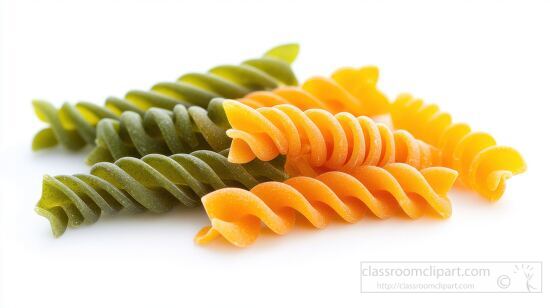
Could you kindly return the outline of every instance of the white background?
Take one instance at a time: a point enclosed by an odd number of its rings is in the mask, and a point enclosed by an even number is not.
[[[549,302],[548,294],[360,294],[359,261],[379,260],[438,261],[530,260],[550,263],[548,236],[550,230],[549,169],[550,3],[543,1],[384,1],[300,1],[108,1],[14,0],[2,2],[1,169],[1,307],[152,307],[235,305],[260,307],[310,305],[370,307],[419,304],[426,307],[463,306],[469,303],[537,307]],[[284,237],[265,235],[246,251],[222,243],[204,247],[193,244],[193,235],[209,222],[200,210],[175,210],[164,216],[146,215],[106,218],[92,226],[68,231],[61,239],[52,238],[47,221],[32,211],[40,196],[42,174],[69,174],[88,170],[82,160],[85,153],[68,153],[60,149],[31,153],[31,136],[44,125],[35,118],[30,104],[34,97],[56,102],[85,100],[100,103],[109,95],[121,96],[129,89],[146,89],[156,82],[174,80],[185,72],[205,70],[216,64],[233,63],[259,55],[273,45],[298,41],[303,49],[294,67],[301,80],[313,75],[326,75],[342,65],[376,64],[381,68],[380,87],[392,98],[404,90],[439,104],[455,116],[478,129],[491,132],[501,144],[512,145],[521,151],[528,163],[528,172],[509,181],[506,194],[497,204],[489,204],[475,195],[453,190],[454,214],[449,220],[366,219],[352,226],[337,222],[321,231],[300,227]]]

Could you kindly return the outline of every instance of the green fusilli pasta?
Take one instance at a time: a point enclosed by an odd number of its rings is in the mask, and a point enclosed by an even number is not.
[[[168,212],[174,205],[195,206],[200,205],[200,198],[211,191],[227,187],[241,187],[249,189],[263,181],[281,181],[286,179],[282,159],[268,163],[257,160],[243,165],[228,163],[226,150],[220,153],[204,150],[169,156],[154,154],[147,155],[140,159],[129,157],[122,158],[113,163],[102,162],[93,166],[89,174],[50,176],[44,176],[42,195],[36,207],[37,213],[49,219],[54,237],[62,236],[68,225],[73,227],[96,222],[103,213],[135,212],[148,211],[159,213]]]
[[[296,43],[274,47],[260,58],[248,60],[239,65],[223,65],[212,68],[206,73],[191,73],[183,75],[177,82],[164,82],[154,85],[150,91],[142,91],[136,90],[128,92],[124,99],[112,97],[106,98],[105,107],[85,102],[81,102],[74,105],[65,102],[59,110],[47,102],[39,100],[33,102],[34,109],[40,120],[49,123],[49,127],[43,129],[35,135],[32,145],[33,151],[55,146],[59,143],[71,150],[77,150],[88,144],[94,144],[96,136],[96,125],[100,119],[118,119],[123,111],[132,111],[143,116],[146,110],[154,107],[171,110],[177,105],[207,107],[210,100],[217,97],[232,98],[239,98],[251,92],[258,90],[269,90],[281,85],[297,85],[297,80],[290,66],[295,59],[300,48]]]
[[[229,148],[231,140],[226,134],[226,130],[230,127],[222,105],[223,99],[217,98],[212,100],[207,109],[198,106],[186,107],[178,104],[172,111],[156,108],[149,109],[143,116],[131,111],[126,111],[121,115],[120,120],[104,119],[97,124],[96,148],[87,156],[87,163],[92,164],[105,161],[110,162],[123,157],[142,157],[146,155],[155,153],[169,155],[169,154],[186,153],[202,149],[220,151]]]

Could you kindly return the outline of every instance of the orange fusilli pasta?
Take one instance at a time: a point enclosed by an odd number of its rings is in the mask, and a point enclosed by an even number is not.
[[[198,244],[208,243],[221,235],[235,246],[244,247],[253,243],[259,235],[262,223],[277,234],[287,234],[294,224],[296,212],[301,213],[314,227],[321,228],[326,226],[334,212],[345,221],[351,223],[357,222],[369,211],[379,218],[385,218],[403,212],[407,217],[416,218],[428,212],[447,219],[451,214],[451,204],[446,194],[453,184],[457,176],[457,172],[451,169],[440,167],[427,168],[420,171],[406,164],[394,163],[383,167],[367,166],[359,167],[348,173],[333,171],[322,174],[314,178],[302,176],[291,178],[282,183],[278,182],[268,182],[257,185],[249,191],[236,188],[227,188],[215,191],[201,198],[212,225],[204,228],[197,234],[195,239]]]
[[[395,127],[409,131],[418,138],[425,141],[441,150],[441,160],[443,165],[459,171],[461,182],[490,200],[498,200],[505,191],[505,181],[512,176],[526,171],[526,164],[519,152],[511,147],[497,145],[493,137],[486,133],[472,131],[468,124],[460,123],[453,123],[451,116],[447,113],[440,111],[438,106],[433,104],[428,105],[417,99],[405,94],[398,97],[392,106],[391,115]]]
[[[271,91],[259,91],[251,93],[238,100],[252,108],[267,107],[284,104],[291,104],[302,110],[317,108],[324,109],[332,113],[348,112],[356,116],[366,115],[371,116],[382,114],[389,112],[390,102],[382,92],[377,89],[378,67],[367,66],[358,69],[352,68],[342,68],[333,73],[331,78],[319,77],[310,78],[299,87],[291,86],[283,86]]]
[[[303,111],[292,105],[280,105],[255,109],[233,100],[224,100],[223,107],[232,128],[227,131],[227,135],[232,139],[229,156],[230,161],[236,163],[245,163],[257,158],[264,161],[269,161],[282,154],[287,156],[290,161],[304,159],[313,167],[321,167],[327,170],[345,170],[364,165],[376,165],[381,166],[393,162],[404,162],[418,168],[436,165],[439,159],[437,149],[413,137],[407,132],[402,130],[393,132],[385,124],[377,123],[365,116],[355,117],[349,113],[342,112],[334,115],[323,109],[310,109]]]

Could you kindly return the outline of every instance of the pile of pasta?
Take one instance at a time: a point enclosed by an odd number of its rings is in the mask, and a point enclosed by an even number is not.
[[[454,122],[449,114],[408,94],[399,95],[392,103],[377,87],[379,72],[376,67],[340,68],[328,77],[312,77],[299,84],[291,66],[298,54],[298,44],[288,44],[274,47],[259,58],[248,60],[239,65],[220,65],[205,73],[187,73],[175,82],[160,82],[147,91],[129,91],[124,99],[108,98],[104,106],[83,102],[73,105],[66,103],[59,109],[44,101],[34,101],[37,116],[50,125],[38,133],[33,141],[33,149],[37,150],[61,144],[69,150],[78,150],[88,145],[93,147],[85,161],[93,165],[89,174],[44,176],[41,198],[36,208],[37,213],[47,218],[56,237],[61,236],[67,228],[96,222],[103,214],[145,212],[164,213],[176,206],[202,206],[211,223],[195,236],[196,243],[205,244],[219,237],[236,246],[245,247],[253,243],[265,228],[277,234],[287,234],[293,227],[298,214],[316,228],[324,228],[333,218],[355,223],[369,213],[378,218],[402,215],[413,219],[423,216],[446,218],[451,217],[452,207],[447,194],[457,182],[490,201],[497,201],[504,193],[507,179],[526,170],[526,164],[519,152],[511,147],[498,145],[491,134],[473,131],[468,124]],[[381,115],[389,115],[390,123],[379,121]]]

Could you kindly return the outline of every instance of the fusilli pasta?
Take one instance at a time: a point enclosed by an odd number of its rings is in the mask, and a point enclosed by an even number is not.
[[[68,225],[76,227],[84,223],[94,223],[105,213],[150,211],[156,213],[166,212],[176,205],[195,206],[200,205],[200,197],[213,190],[229,187],[238,187],[251,188],[264,181],[282,181],[287,177],[281,170],[282,165],[280,161],[268,163],[257,160],[245,165],[231,164],[226,159],[227,151],[220,153],[203,150],[187,154],[177,154],[170,157],[158,154],[147,155],[141,159],[128,157],[119,159],[114,163],[99,163],[93,166],[89,174],[78,174],[71,176],[44,176],[42,195],[36,208],[37,213],[47,218],[50,222],[53,234],[57,237],[64,233]]]
[[[95,126],[100,119],[118,119],[121,113],[125,111],[133,111],[141,115],[148,109],[154,107],[171,110],[177,105],[206,107],[210,100],[217,97],[240,98],[252,91],[273,89],[282,85],[297,85],[297,80],[290,66],[297,55],[299,47],[295,43],[276,47],[266,53],[263,57],[246,61],[239,65],[222,65],[213,68],[206,73],[192,73],[186,74],[179,78],[178,82],[164,82],[156,84],[150,91],[140,91],[136,90],[128,92],[124,99],[109,97],[106,101],[104,107],[86,102],[81,102],[74,105],[66,103],[59,109],[47,102],[38,100],[33,102],[35,112],[40,119],[51,125],[37,133],[33,140],[32,147],[34,151],[54,146],[59,143],[71,150],[77,150],[88,144],[94,144],[96,133]]]
[[[359,167],[348,173],[333,171],[322,174],[315,178],[301,176],[288,179],[284,183],[268,182],[257,185],[249,191],[236,188],[227,188],[215,191],[203,197],[202,202],[211,221],[211,226],[203,228],[195,237],[196,243],[205,244],[221,235],[233,245],[244,247],[253,243],[259,235],[262,223],[277,234],[287,234],[294,224],[296,212],[301,213],[314,227],[321,228],[326,226],[333,213],[350,223],[354,223],[363,217],[368,210],[378,217],[383,218],[396,214],[393,209],[401,209],[408,217],[417,218],[427,211],[445,219],[451,215],[451,204],[446,194],[453,184],[457,176],[456,171],[442,167],[431,167],[420,171],[408,165],[394,162],[383,167],[367,166]]]
[[[319,77],[310,78],[299,87],[289,86],[283,86],[271,91],[259,91],[250,93],[239,101],[253,108],[266,107],[284,104],[291,104],[302,110],[318,108],[327,110],[332,113],[348,112],[356,116],[366,115],[370,116],[388,113],[390,103],[383,93],[376,88],[378,77],[378,68],[369,66],[357,69],[353,68],[342,68],[333,73],[331,78]]]
[[[447,113],[440,111],[437,105],[428,105],[409,95],[400,95],[392,106],[391,116],[395,127],[408,130],[415,136],[440,149],[442,165],[458,170],[460,181],[486,198],[493,201],[498,200],[505,191],[505,183],[507,179],[526,170],[526,164],[519,152],[511,147],[497,145],[493,137],[486,133],[472,131],[468,124],[460,123],[453,123],[451,116]]]
[[[97,131],[96,146],[86,160],[90,164],[105,161],[110,162],[123,157],[140,157],[154,153],[167,154],[188,153],[195,150],[204,149],[219,151],[228,149],[230,145],[230,139],[226,135],[226,130],[229,126],[222,105],[223,99],[213,99],[206,110],[198,106],[186,107],[182,105],[178,105],[171,111],[158,108],[152,108],[145,112],[143,117],[133,111],[126,111],[121,115],[120,120],[104,119],[97,124]]]
[[[245,163],[257,158],[264,161],[268,161],[280,155],[286,155],[288,160],[305,159],[313,167],[323,167],[332,170],[347,170],[364,165],[376,165],[381,166],[393,162],[403,162],[419,168],[438,164],[439,152],[433,147],[414,138],[406,131],[391,131],[385,124],[377,123],[365,116],[355,117],[348,113],[338,113],[334,115],[322,109],[309,109],[303,112],[293,105],[278,105],[274,107],[263,107],[256,110],[234,100],[225,100],[223,104],[228,120],[232,128],[227,131],[227,135],[233,139],[228,158],[233,163]]]

